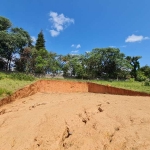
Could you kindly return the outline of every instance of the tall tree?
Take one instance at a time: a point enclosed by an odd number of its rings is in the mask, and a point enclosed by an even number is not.
[[[0,16],[0,57],[5,58],[3,59],[7,60],[6,70],[10,70],[10,66],[13,59],[14,54],[18,53],[20,54],[24,47],[32,45],[31,44],[31,40],[30,36],[27,31],[26,31],[21,28],[11,28],[11,22],[6,18]]]
[[[38,38],[37,38],[35,46],[37,50],[44,49],[45,49],[45,42],[43,32],[42,31],[38,34]]]
[[[15,61],[15,68],[17,71],[24,72],[28,73],[31,72],[32,66],[31,68],[32,55],[31,50],[33,50],[29,47],[25,47],[23,51],[20,56],[20,58],[16,58]]]
[[[137,72],[140,68],[139,58],[140,60],[141,56],[134,56],[136,57],[127,56],[126,58],[131,65],[132,65],[131,76],[133,76],[135,79],[136,81],[137,77]]]

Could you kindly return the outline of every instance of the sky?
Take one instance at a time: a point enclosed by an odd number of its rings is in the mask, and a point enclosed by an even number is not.
[[[68,54],[83,54],[90,51],[95,48],[103,48],[108,47],[119,48],[121,52],[128,56],[143,56],[139,61],[140,61],[141,66],[148,65],[150,66],[150,6],[150,0],[0,0],[0,15],[9,19],[12,23],[14,27],[21,27],[29,33],[32,39],[36,41],[38,34],[42,29],[46,43],[45,44],[47,50],[50,51],[65,55]]]

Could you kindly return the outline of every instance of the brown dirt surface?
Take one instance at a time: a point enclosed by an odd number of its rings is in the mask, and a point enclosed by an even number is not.
[[[150,97],[127,96],[89,93],[52,93],[40,92],[36,94],[25,98],[19,99],[9,104],[0,107],[0,150],[150,150]]]

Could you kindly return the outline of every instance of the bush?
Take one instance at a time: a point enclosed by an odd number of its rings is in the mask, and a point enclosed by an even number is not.
[[[141,71],[137,71],[137,79],[135,80],[142,82],[140,81],[144,81],[148,78],[143,74],[145,73]]]
[[[150,86],[150,81],[148,80],[147,79],[144,83],[144,86]]]
[[[136,80],[133,78],[129,78],[129,80],[130,82],[134,82]]]
[[[31,75],[29,75],[22,73],[12,73],[11,75],[10,73],[10,78],[16,80],[20,80],[31,81],[35,80],[35,77]]]

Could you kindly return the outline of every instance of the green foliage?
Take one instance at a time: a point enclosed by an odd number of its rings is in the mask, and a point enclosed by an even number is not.
[[[1,81],[4,77],[0,75],[0,79]]]
[[[0,72],[0,76],[3,78],[0,80],[0,98],[7,96],[5,95],[10,95],[17,90],[24,87],[26,85],[30,84],[35,80],[31,81],[23,80],[24,79],[20,80],[16,79],[10,77],[12,77],[11,73],[12,74],[11,72]]]
[[[123,53],[120,53],[120,50],[115,48],[97,48],[92,50],[91,55],[93,57],[89,57],[89,58],[91,62],[89,70],[94,69],[97,76],[102,76],[104,75],[108,77],[109,78],[117,78],[120,72],[120,77],[122,71],[126,71],[130,68],[130,64],[126,61],[125,56]],[[93,64],[94,61],[94,66]],[[122,74],[123,76],[123,73]]]
[[[10,28],[12,24],[11,24],[10,20],[4,17],[0,16],[0,31],[6,30]]]
[[[0,69],[4,69],[6,65],[6,63],[4,59],[2,58],[0,58]]]
[[[43,73],[44,74],[46,72],[48,64],[48,51],[44,49],[39,49],[41,50],[36,51],[35,66],[35,72],[38,73]]]
[[[144,83],[144,86],[150,86],[150,81],[148,80],[147,79]]]
[[[11,73],[10,76],[11,79],[16,80],[20,80],[31,81],[35,80],[35,77],[31,75],[23,74],[25,73]]]
[[[129,82],[134,82],[135,80],[135,78],[129,78]]]
[[[145,81],[147,78],[144,73],[145,72],[143,72],[139,70],[137,72],[137,76],[136,80],[139,81]]]
[[[4,92],[5,94],[5,89],[0,88],[0,97]]]
[[[134,56],[136,57],[127,56],[126,58],[129,63],[131,64],[132,68],[131,73],[130,71],[131,76],[135,78],[136,81],[137,78],[137,72],[140,68],[140,64],[138,60],[142,57],[140,56]]]
[[[45,42],[43,32],[41,31],[38,35],[38,37],[36,41],[35,47],[37,50],[44,49],[45,49]]]
[[[21,28],[11,28],[11,24],[9,20],[8,19],[0,17],[0,57],[5,58],[7,62],[6,65],[6,70],[10,70],[10,65],[13,60],[13,58],[14,54],[18,53],[20,54],[22,52],[23,48],[27,46],[31,46],[31,41],[32,43],[30,36],[27,31],[26,31]],[[6,21],[7,20],[7,24]]]
[[[150,78],[150,66],[147,65],[142,67],[141,66],[140,71],[142,71],[147,78]]]

